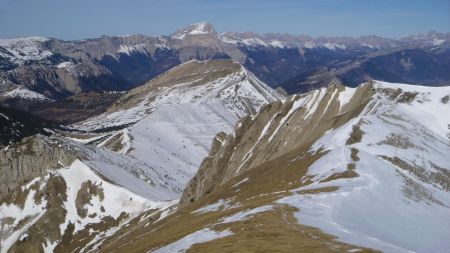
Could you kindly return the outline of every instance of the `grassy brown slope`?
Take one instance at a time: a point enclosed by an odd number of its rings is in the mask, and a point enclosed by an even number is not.
[[[207,61],[191,61],[178,66],[166,72],[161,74],[143,85],[129,91],[117,100],[108,110],[110,113],[118,110],[131,108],[140,102],[143,101],[148,94],[153,94],[155,97],[160,88],[167,87],[172,87],[172,86],[184,83],[190,83],[188,87],[193,87],[205,84],[239,71],[241,67],[238,63],[236,63],[231,60],[211,60]]]
[[[218,231],[229,229],[234,233],[233,235],[204,243],[193,245],[189,252],[343,252],[355,248],[360,249],[364,252],[373,252],[370,250],[338,242],[335,237],[324,233],[318,229],[299,224],[293,214],[297,209],[289,206],[273,203],[279,199],[289,195],[302,184],[299,179],[304,176],[309,166],[323,155],[323,153],[306,155],[301,159],[297,159],[303,150],[296,151],[252,169],[233,179],[191,205],[181,209],[164,219],[145,227],[147,221],[136,223],[125,232],[118,233],[111,238],[102,245],[101,252],[144,252],[165,246],[207,226]],[[257,214],[248,219],[233,223],[217,224],[223,218],[239,212],[255,208],[264,205],[273,205],[273,210]],[[197,209],[216,202],[221,199],[230,201],[230,204],[240,205],[234,208],[204,213],[192,213]],[[249,180],[236,186],[235,185],[247,176]],[[315,191],[331,191],[336,190],[327,188]]]

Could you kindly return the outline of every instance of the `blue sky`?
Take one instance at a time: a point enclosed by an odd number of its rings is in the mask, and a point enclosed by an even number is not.
[[[434,30],[441,32],[450,32],[450,0],[282,0],[275,1],[263,0],[173,0],[157,1],[143,0],[0,0],[0,38],[35,35],[65,39],[78,39],[108,35],[121,35],[138,33],[149,35],[168,35],[182,26],[200,21],[211,21],[219,32],[234,31],[276,32],[316,36],[357,36],[373,34],[389,37],[395,37]]]

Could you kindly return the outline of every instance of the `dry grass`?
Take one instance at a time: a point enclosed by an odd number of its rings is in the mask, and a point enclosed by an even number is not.
[[[346,142],[346,145],[349,145],[354,144],[360,142],[361,142],[362,138],[364,134],[360,127],[362,123],[363,122],[359,122],[359,123],[353,126],[352,132]]]
[[[75,201],[77,212],[80,217],[85,218],[87,214],[87,209],[86,205],[91,204],[91,201],[94,196],[98,196],[101,202],[104,198],[104,194],[103,189],[102,187],[94,184],[89,180],[87,182],[83,182],[80,189],[77,194]]]
[[[285,205],[273,204],[276,200],[291,194],[293,190],[301,186],[300,178],[305,175],[307,168],[324,154],[313,154],[289,163],[301,150],[296,151],[254,168],[231,180],[192,204],[179,210],[165,219],[146,227],[145,225],[149,220],[138,222],[128,227],[124,233],[115,235],[103,244],[100,252],[144,252],[165,246],[203,228],[208,227],[220,231],[229,229],[235,234],[231,236],[195,245],[187,252],[341,252],[358,248],[344,243],[337,242],[333,236],[324,233],[318,229],[299,224],[293,215],[298,209]],[[248,219],[237,222],[222,224],[217,224],[219,220],[238,212],[255,208],[264,205],[273,205],[273,210],[257,214]],[[221,199],[227,201],[235,208],[203,213],[192,213],[196,209],[216,202]],[[334,188],[314,189],[315,192],[333,191],[338,189]],[[246,177],[250,179],[236,186],[235,185],[239,182]],[[364,252],[372,252],[368,249],[360,249]]]
[[[380,145],[384,144],[395,147],[403,149],[416,148],[420,148],[413,144],[408,137],[400,134],[395,134],[391,133],[390,135],[386,137],[386,139],[376,144]]]
[[[403,92],[399,97],[397,101],[399,103],[411,103],[416,97],[419,93],[417,92]]]
[[[436,171],[427,170],[423,167],[419,165],[405,161],[397,157],[379,156],[382,158],[390,162],[400,168],[410,173],[420,180],[426,183],[431,183],[441,187],[444,191],[450,191],[450,169],[441,168],[437,166],[432,163],[431,165]]]
[[[117,152],[123,149],[125,145],[126,144],[122,144],[123,135],[122,133],[118,133],[118,134],[107,141],[104,145],[104,147],[105,147],[116,152]]]
[[[412,200],[416,202],[423,201],[430,202],[443,206],[444,204],[438,200],[433,196],[432,192],[416,182],[412,179],[404,175],[404,174],[397,170],[397,174],[401,176],[403,181],[403,185],[402,189],[403,195],[407,198]]]

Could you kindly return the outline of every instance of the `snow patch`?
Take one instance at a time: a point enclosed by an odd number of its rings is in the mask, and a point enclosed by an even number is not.
[[[6,49],[11,55],[4,55],[14,62],[18,64],[22,64],[26,61],[33,61],[42,60],[54,54],[43,46],[43,42],[48,41],[48,38],[36,37],[28,37],[24,38],[0,39],[0,46]]]
[[[447,95],[450,96],[450,86],[438,87],[432,87],[415,85],[411,85],[395,83],[390,83],[379,81],[374,81],[374,86],[377,88],[387,88],[396,89],[400,88],[403,92],[418,93],[415,99],[410,103],[400,103],[398,106],[402,112],[413,118],[422,125],[430,129],[435,133],[444,138],[448,138],[450,131],[449,127],[450,123],[450,103],[445,104],[441,101],[443,97]]]
[[[355,92],[356,92],[357,88],[352,88],[344,86],[344,91],[340,91],[338,99],[340,103],[340,110],[348,103],[349,103]]]
[[[239,212],[232,215],[224,218],[219,221],[219,224],[235,222],[245,220],[256,214],[272,210],[274,206],[270,205],[265,205],[263,206],[257,207],[253,209],[248,210]]]
[[[146,54],[147,52],[147,50],[145,44],[138,44],[136,45],[120,45],[120,46],[117,52],[125,54],[130,55],[137,52]]]
[[[18,86],[18,87],[8,92],[4,93],[4,96],[9,97],[15,97],[33,100],[46,101],[50,101],[52,100],[43,95],[34,91],[33,91],[21,86]]]
[[[161,248],[152,251],[150,252],[156,253],[179,252],[177,253],[186,252],[192,245],[206,242],[225,237],[233,235],[232,231],[228,229],[223,231],[216,231],[209,228],[205,228],[200,230],[186,236],[175,242]]]
[[[346,46],[344,45],[330,42],[326,42],[326,43],[321,44],[321,46],[327,48],[327,49],[335,51],[335,50],[340,49],[345,50],[346,48]]]
[[[67,62],[62,62],[55,66],[59,69],[64,69],[68,72],[73,75],[78,75],[78,73],[76,67],[77,65],[74,63],[70,61],[65,61]]]

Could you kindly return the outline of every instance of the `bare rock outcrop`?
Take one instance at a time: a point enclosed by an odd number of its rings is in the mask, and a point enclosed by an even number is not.
[[[64,165],[70,165],[76,158],[76,154],[65,147],[63,143],[55,139],[51,139],[41,135],[37,135],[25,138],[20,142],[0,150],[0,198],[10,191],[32,179],[43,175],[47,169],[58,168]]]

